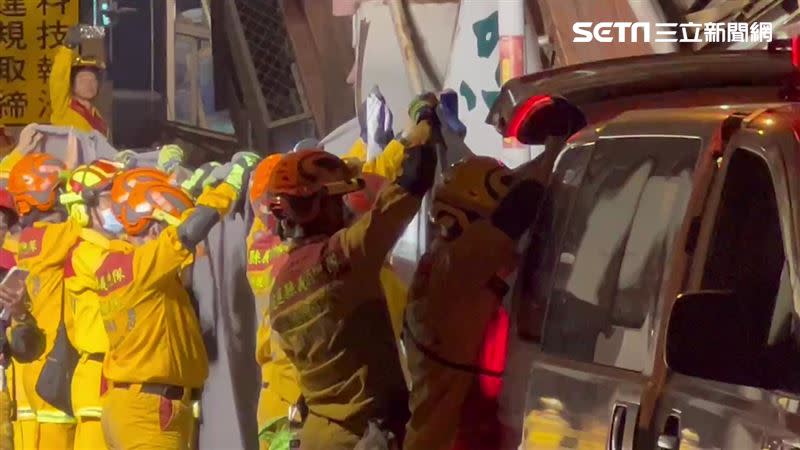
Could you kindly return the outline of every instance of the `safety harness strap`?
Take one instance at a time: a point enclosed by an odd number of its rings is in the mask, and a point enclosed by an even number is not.
[[[416,339],[411,331],[407,321],[404,321],[404,333],[421,352],[428,358],[444,366],[460,371],[482,376],[502,377],[504,373],[503,371],[493,371],[478,366],[458,363],[450,361],[439,355],[424,345]]]

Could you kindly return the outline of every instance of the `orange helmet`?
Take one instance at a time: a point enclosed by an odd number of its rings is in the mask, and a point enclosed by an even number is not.
[[[475,156],[457,163],[450,168],[445,175],[443,181],[435,190],[430,216],[431,221],[445,238],[453,238],[459,235],[467,225],[475,220],[489,218],[505,195],[509,192],[513,179],[512,171],[497,160],[489,157]]]
[[[161,181],[146,181],[137,183],[128,191],[119,188],[115,192],[123,192],[124,200],[114,196],[115,189],[112,187],[112,198],[114,202],[114,212],[127,234],[133,236],[142,234],[153,221],[165,222],[169,225],[178,225],[183,213],[194,205],[188,194],[178,187]],[[120,179],[119,177],[114,183],[115,187]]]
[[[339,196],[362,189],[364,185],[363,179],[353,177],[351,171],[342,159],[321,149],[303,149],[283,156],[274,168],[267,187],[267,194],[271,202],[269,208],[273,215],[280,218],[287,217],[299,224],[307,223],[315,218],[319,210],[318,198],[326,196]]]
[[[142,167],[129,170],[123,172],[116,177],[111,188],[111,195],[115,202],[121,202],[126,200],[130,192],[137,184],[147,182],[158,182],[170,184],[171,180],[170,175],[158,169],[147,167]]]
[[[275,167],[282,157],[282,154],[272,154],[261,161],[250,175],[249,198],[252,208],[257,217],[261,220],[270,231],[274,232],[278,229],[273,216],[269,214],[269,202],[267,196],[267,188],[272,173]]]
[[[249,199],[255,211],[257,209],[257,205],[265,203],[267,190],[270,178],[275,168],[283,156],[280,154],[272,154],[265,158],[258,164],[250,175]]]
[[[30,153],[23,156],[14,166],[11,170],[7,188],[14,198],[17,210],[20,215],[27,215],[35,209],[42,212],[48,212],[54,209],[57,204],[59,188],[63,186],[63,176],[68,171],[63,161],[47,153]]]

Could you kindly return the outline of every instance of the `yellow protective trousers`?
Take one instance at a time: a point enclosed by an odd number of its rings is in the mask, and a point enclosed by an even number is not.
[[[75,450],[91,449],[92,450],[103,450],[107,448],[100,417],[79,417],[75,432],[74,445]]]
[[[36,415],[30,405],[25,394],[24,386],[22,380],[22,372],[21,368],[18,364],[14,364],[10,368],[6,370],[7,378],[10,382],[9,390],[15,392],[16,409],[16,419],[13,423],[14,439],[14,450],[38,450],[38,432],[39,428],[36,419]]]
[[[61,449],[70,450],[74,448],[75,431],[76,427],[75,423],[48,423],[38,422],[38,450],[50,450]]]
[[[192,403],[188,391],[181,400],[171,400],[159,395],[140,392],[141,385],[132,385],[126,389],[112,387],[103,398],[103,409],[102,424],[107,446],[111,450],[188,449],[192,445],[194,421]]]
[[[313,414],[309,414],[300,433],[300,442],[302,450],[319,450],[342,449],[353,449],[362,437],[355,434],[339,424],[322,417]]]
[[[267,435],[281,431],[289,426],[287,418],[289,410],[293,403],[283,398],[275,389],[268,386],[263,386],[260,392],[257,415],[259,431],[259,448],[262,450],[269,450],[271,442]]]
[[[11,419],[14,415],[12,409],[15,407],[13,401],[9,392],[6,390],[4,391],[0,391],[0,450],[13,450],[14,446],[13,437],[13,427]]]
[[[73,449],[76,424],[75,419],[47,404],[36,392],[36,384],[46,359],[42,358],[31,363],[23,365],[23,382],[26,396],[36,414],[38,429],[36,433],[38,443],[36,447],[40,450],[47,450],[60,449],[69,450]]]
[[[14,440],[14,450],[38,450],[38,439],[39,425],[35,418],[36,417],[22,419],[18,416],[16,421],[13,422]]]
[[[77,365],[73,377],[71,391],[74,412],[78,421],[75,434],[75,449],[105,449],[105,441],[100,420],[102,412],[100,395],[102,372],[102,362],[89,359],[84,355]]]

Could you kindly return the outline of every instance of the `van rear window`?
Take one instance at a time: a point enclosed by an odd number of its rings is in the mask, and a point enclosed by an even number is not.
[[[593,146],[567,151],[576,153],[562,157],[556,169],[543,216],[536,228],[527,266],[525,301],[547,306],[541,337],[544,351],[580,360],[637,371],[643,370],[650,347],[650,332],[655,326],[658,299],[674,237],[682,224],[691,191],[691,174],[701,147],[701,140],[696,138],[643,136],[599,139]]]

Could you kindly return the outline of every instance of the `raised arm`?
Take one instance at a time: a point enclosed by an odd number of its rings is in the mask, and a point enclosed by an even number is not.
[[[430,141],[432,127],[428,121],[423,121],[409,129],[404,140],[404,157],[401,167],[401,173],[394,182],[386,186],[379,194],[372,209],[361,217],[349,227],[334,235],[333,244],[339,246],[347,258],[354,262],[361,261],[379,268],[381,263],[419,209],[423,197],[433,184],[437,160],[435,150]]]
[[[78,52],[66,46],[60,46],[54,57],[49,79],[49,87],[52,116],[60,116],[68,109],[71,99],[71,75],[72,63]]]
[[[238,200],[246,174],[254,166],[258,159],[254,154],[238,157],[232,162],[231,171],[222,183],[215,187],[208,189],[199,196],[196,202],[196,206],[185,213],[179,225],[167,227],[156,240],[151,241],[135,250],[135,265],[137,269],[137,277],[141,277],[144,284],[157,283],[166,276],[172,276],[184,267],[186,259],[190,257],[198,244],[204,240],[210,231]]]

